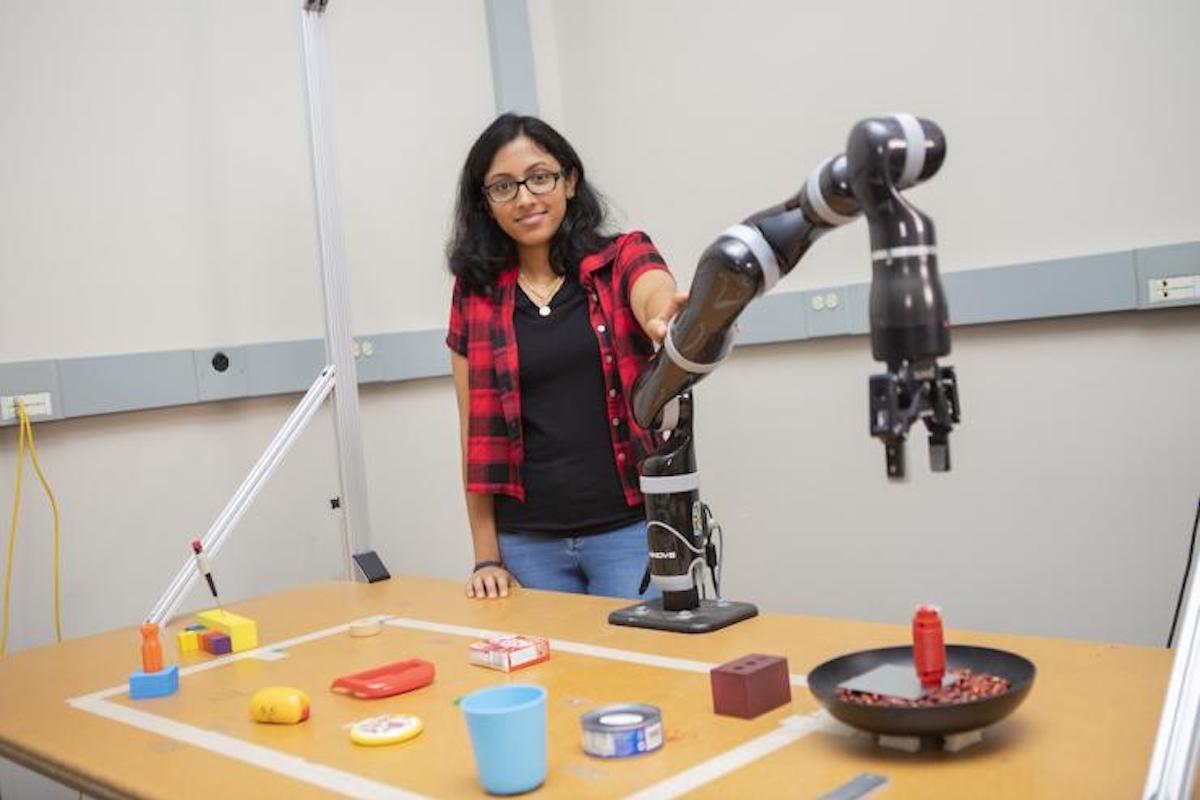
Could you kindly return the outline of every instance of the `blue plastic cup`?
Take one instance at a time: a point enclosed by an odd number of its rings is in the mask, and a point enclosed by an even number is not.
[[[459,705],[466,719],[481,785],[490,794],[508,795],[531,791],[544,783],[547,772],[547,731],[546,689],[540,686],[529,684],[510,684],[485,688],[464,696]]]

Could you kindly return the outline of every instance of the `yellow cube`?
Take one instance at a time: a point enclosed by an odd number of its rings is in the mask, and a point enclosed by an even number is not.
[[[194,630],[182,630],[177,635],[177,642],[178,652],[181,654],[199,650],[198,632]]]
[[[197,614],[197,619],[202,623],[229,636],[233,653],[240,652],[258,647],[257,625],[253,620],[221,609],[211,609]]]

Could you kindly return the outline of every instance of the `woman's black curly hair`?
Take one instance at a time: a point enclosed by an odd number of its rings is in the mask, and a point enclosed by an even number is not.
[[[482,184],[498,150],[523,134],[562,165],[563,178],[575,177],[574,197],[569,200],[563,221],[552,239],[549,256],[551,266],[557,274],[577,275],[580,261],[584,256],[601,248],[612,239],[603,230],[606,215],[603,200],[586,182],[584,168],[576,152],[566,139],[547,123],[535,117],[507,113],[500,116],[483,131],[468,153],[459,181],[453,230],[447,248],[448,265],[451,272],[460,279],[465,293],[479,293],[492,286],[498,275],[517,264],[516,244],[498,225],[489,213]]]

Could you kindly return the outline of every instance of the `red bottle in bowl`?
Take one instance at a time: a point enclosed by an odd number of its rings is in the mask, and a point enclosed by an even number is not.
[[[930,605],[921,605],[917,609],[912,622],[914,666],[922,686],[927,690],[940,688],[945,674],[945,648],[942,622],[938,607]]]

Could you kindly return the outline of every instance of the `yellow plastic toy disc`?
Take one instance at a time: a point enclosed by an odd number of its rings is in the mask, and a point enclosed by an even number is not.
[[[401,715],[382,715],[362,720],[354,724],[350,730],[350,739],[357,744],[367,746],[378,746],[398,743],[414,738],[423,731],[423,722],[417,716]]]

